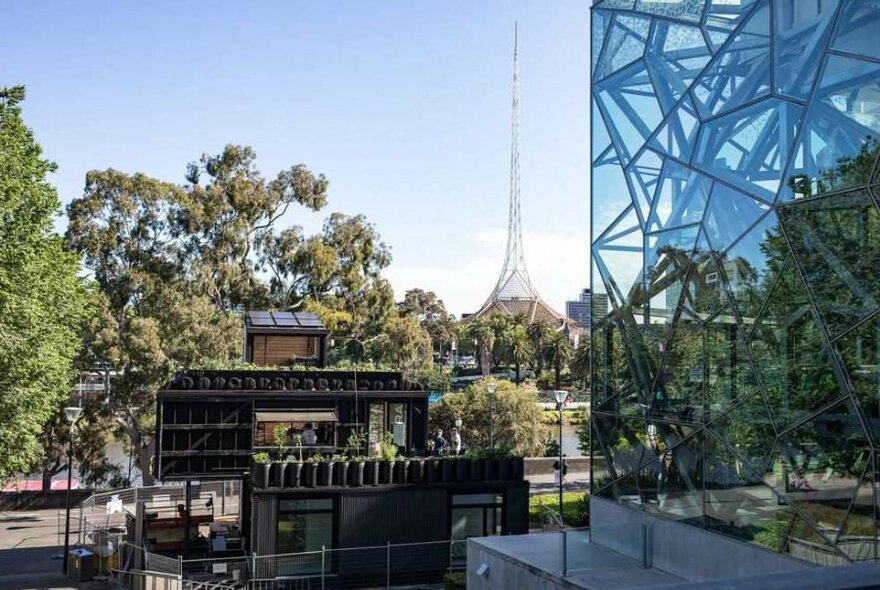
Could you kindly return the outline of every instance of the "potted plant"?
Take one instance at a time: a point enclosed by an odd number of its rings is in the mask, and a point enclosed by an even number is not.
[[[353,431],[347,439],[347,451],[350,457],[348,477],[349,485],[356,486],[362,486],[364,483],[365,458],[360,454],[364,443],[365,437],[360,431]]]
[[[444,456],[439,462],[440,480],[444,482],[451,482],[455,480],[455,458],[452,456]]]
[[[324,462],[324,457],[319,453],[312,455],[306,460],[305,469],[305,485],[308,487],[316,487],[317,483],[317,478],[319,465]]]
[[[268,453],[264,452],[257,452],[252,457],[252,483],[255,488],[265,488],[269,486],[269,471],[270,457]]]
[[[402,456],[398,455],[393,464],[393,472],[394,470],[393,478],[394,482],[402,484],[409,482],[409,478],[410,460]]]
[[[453,460],[455,467],[455,480],[461,482],[470,481],[470,462],[466,459],[460,456],[456,456]]]
[[[276,449],[276,461],[272,464],[271,471],[271,485],[274,487],[283,487],[285,484],[285,475],[288,465],[285,452],[287,445],[287,428],[279,424],[274,427],[273,432],[273,439]]]
[[[391,432],[386,432],[380,445],[380,450],[381,458],[380,462],[379,483],[386,484],[391,484],[393,480],[393,466],[396,460],[398,453],[398,449],[393,440],[393,436]]]
[[[478,449],[470,449],[465,456],[468,464],[469,478],[472,481],[482,481],[484,476],[484,460],[481,456]]]
[[[303,464],[302,449],[302,436],[296,433],[292,438],[297,447],[297,457],[295,460],[291,454],[287,456],[286,480],[285,485],[295,488],[301,486]]]
[[[410,460],[408,480],[412,483],[423,483],[425,475],[425,459],[422,457],[415,457]]]
[[[321,463],[319,467],[318,480],[318,485],[323,486],[331,486],[333,482],[333,473],[335,465],[334,457],[332,456],[327,458],[325,462]]]
[[[334,455],[332,459],[333,467],[333,471],[332,484],[339,486],[346,486],[348,482],[349,458],[344,455]]]

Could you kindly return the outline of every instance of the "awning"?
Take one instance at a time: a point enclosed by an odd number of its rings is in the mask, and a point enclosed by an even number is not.
[[[283,411],[261,411],[255,412],[256,422],[337,422],[338,420],[335,412],[331,411],[309,410],[300,411],[292,410],[287,410]]]

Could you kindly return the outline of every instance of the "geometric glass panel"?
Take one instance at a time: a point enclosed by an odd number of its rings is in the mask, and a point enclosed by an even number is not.
[[[662,172],[651,216],[648,221],[647,231],[652,232],[690,224],[699,223],[702,219],[708,199],[711,181],[704,176],[671,160],[666,162]]]
[[[606,402],[619,394],[631,381],[626,357],[626,353],[621,340],[621,330],[611,321],[595,326],[591,332],[593,357],[592,368],[592,378],[595,385],[592,402],[594,409],[601,409]]]
[[[727,42],[715,56],[698,79],[693,89],[699,111],[705,117],[713,116],[723,113],[754,99],[770,91],[770,8],[768,0],[764,0],[757,6],[731,40]]]
[[[880,0],[847,0],[842,6],[830,48],[859,55],[871,56],[880,59],[880,46],[877,42],[877,32],[880,28]]]
[[[631,162],[627,168],[627,178],[630,184],[630,188],[634,205],[641,221],[646,224],[653,203],[658,181],[664,161],[660,156],[650,149],[645,149],[636,159]]]
[[[786,175],[786,181],[780,192],[781,201],[818,195],[830,191],[868,185],[880,147],[880,64],[831,54],[827,59],[819,84],[804,121],[799,141]]]
[[[664,113],[668,113],[685,93],[692,82],[708,62],[711,55],[699,27],[685,25],[667,21],[657,21],[651,34],[645,55],[648,71],[652,77]]]
[[[842,360],[848,375],[848,380],[876,446],[880,447],[880,316],[875,316],[839,340],[836,345],[839,356]]]
[[[880,232],[880,213],[866,191],[856,192],[798,203],[779,209],[781,222],[789,236],[793,253],[801,268],[808,288],[826,327],[832,338],[880,308]]]
[[[854,562],[868,561],[877,559],[877,539],[876,514],[873,489],[875,484],[875,472],[874,459],[872,459],[865,471],[853,501],[848,510],[847,516],[836,537],[835,546],[849,559]]]
[[[667,419],[688,423],[701,423],[704,419],[705,354],[702,327],[683,313],[675,326],[664,358],[663,365],[656,387],[650,413],[652,417]]]
[[[651,23],[648,19],[624,15],[616,14],[607,36],[604,50],[598,61],[595,78],[601,79],[617,71],[636,60],[642,57]]]
[[[594,199],[592,206],[592,216],[591,220],[594,236],[602,233],[609,224],[619,217],[632,202],[624,173],[614,148],[609,144],[603,152],[593,161],[593,183],[596,188],[601,187],[602,192],[601,199]]]
[[[754,393],[747,397],[743,396],[743,401],[708,425],[710,430],[730,447],[738,462],[737,472],[746,471],[761,478],[765,473],[775,440],[776,433],[761,393]]]
[[[756,4],[756,0],[708,0],[706,9],[705,30],[714,51],[717,51],[728,38],[731,33],[740,25],[745,17]]]
[[[721,414],[740,401],[746,399],[759,389],[756,374],[752,366],[748,351],[739,334],[739,326],[729,313],[723,313],[706,324],[706,353],[708,366],[707,395],[707,421]],[[749,420],[757,420],[754,414]],[[760,409],[765,410],[762,401]]]
[[[646,13],[654,14],[671,18],[675,18],[692,21],[699,23],[702,15],[705,0],[637,0],[635,8],[639,11]]]
[[[720,252],[725,250],[760,217],[765,214],[768,209],[767,205],[753,198],[722,183],[715,183],[710,198],[703,223],[707,236],[711,245],[716,251]]]
[[[684,292],[681,304],[693,315],[704,320],[726,305],[728,301],[727,291],[724,279],[721,275],[717,262],[717,254],[711,251],[703,232],[700,237],[693,258],[693,262],[688,276],[687,287]],[[733,319],[732,311],[727,317]]]
[[[624,165],[628,164],[663,119],[663,114],[651,80],[647,73],[644,60],[640,59],[600,82],[593,85],[594,92],[615,146]]]
[[[597,105],[595,99],[592,100],[591,123],[590,122],[592,135],[591,144],[591,151],[594,163],[601,162],[603,156],[607,156],[606,149],[610,147],[612,142]]]
[[[595,70],[601,51],[608,26],[611,20],[611,13],[600,10],[593,10],[591,14],[591,68]]]
[[[649,141],[649,146],[683,161],[689,161],[694,149],[699,128],[699,121],[691,100],[689,96],[685,97],[668,117],[667,121]]]
[[[634,296],[633,287],[640,278],[643,262],[642,230],[634,210],[631,205],[625,214],[615,221],[595,243],[593,249],[594,261],[603,281],[612,304],[617,308],[627,304]]]
[[[642,468],[639,474],[644,474],[641,487],[645,498],[644,508],[649,511],[662,513],[665,518],[702,525],[703,507],[703,433],[699,432],[672,444],[668,443],[669,439],[678,439],[675,435],[667,435],[666,448],[655,461]]]
[[[684,288],[699,229],[698,224],[647,235],[645,247],[645,297],[650,305],[649,314],[651,321],[671,321]]]
[[[768,98],[757,103],[703,123],[693,164],[710,175],[724,179],[742,189],[770,202],[774,200],[779,187],[785,162],[794,138],[802,107],[776,98]]]
[[[776,92],[806,101],[816,76],[830,31],[839,0],[826,0],[822,2],[805,2],[801,0],[775,0],[773,17],[774,33],[774,68]]]

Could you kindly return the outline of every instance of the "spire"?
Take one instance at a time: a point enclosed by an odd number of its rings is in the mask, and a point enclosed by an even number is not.
[[[564,322],[564,317],[556,312],[543,302],[532,284],[526,268],[523,246],[520,199],[519,108],[518,29],[515,25],[513,60],[513,86],[511,136],[509,211],[507,244],[504,263],[497,283],[492,293],[480,309],[471,317],[475,318],[497,312],[507,313],[511,315],[524,314],[529,321]]]

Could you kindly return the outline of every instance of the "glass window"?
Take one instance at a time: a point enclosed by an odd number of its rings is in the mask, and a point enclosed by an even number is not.
[[[389,418],[388,431],[392,433],[393,441],[398,447],[405,448],[407,440],[407,403],[389,403],[388,408],[388,416]]]
[[[369,403],[368,426],[368,449],[370,455],[374,455],[379,454],[381,450],[379,446],[386,431],[386,426],[385,402]]]
[[[462,563],[466,557],[466,544],[457,541],[463,541],[470,537],[477,537],[499,535],[503,533],[503,521],[502,517],[503,499],[502,494],[453,494],[452,499],[452,506],[450,516],[451,555],[453,562]]]
[[[300,445],[304,447],[327,446],[335,446],[336,415],[333,411],[328,411],[276,412],[256,412],[254,446],[277,446],[276,432],[283,432],[286,446],[291,447]]]
[[[318,552],[317,554],[302,556],[296,560],[284,560],[277,565],[281,570],[278,575],[300,575],[320,572],[322,567],[321,548],[329,549],[333,547],[333,525],[334,519],[332,499],[313,499],[311,500],[280,500],[279,509],[276,552],[280,554],[287,553]]]

